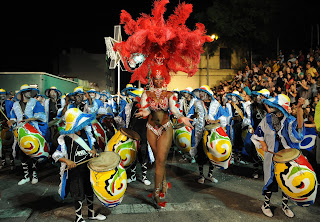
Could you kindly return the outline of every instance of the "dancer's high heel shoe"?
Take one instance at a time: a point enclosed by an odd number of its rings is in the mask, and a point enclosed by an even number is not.
[[[166,208],[165,207],[167,202],[166,201],[162,202],[160,200],[160,195],[159,197],[160,191],[159,187],[154,193],[150,193],[148,196],[148,197],[152,198],[153,202],[154,205],[156,209]]]
[[[168,189],[171,189],[172,186],[170,182],[163,181],[162,188],[162,192],[159,193],[159,195],[160,199],[164,199]]]

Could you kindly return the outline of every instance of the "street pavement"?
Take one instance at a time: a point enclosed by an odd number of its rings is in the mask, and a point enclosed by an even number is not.
[[[108,216],[106,221],[133,221],[152,222],[181,221],[185,222],[204,221],[247,221],[320,221],[320,208],[319,193],[315,204],[305,208],[297,206],[290,200],[289,205],[296,215],[293,219],[287,218],[281,210],[281,192],[274,193],[271,199],[271,204],[274,215],[273,219],[264,216],[260,209],[263,203],[263,197],[261,193],[263,185],[263,178],[255,179],[251,177],[253,170],[251,164],[245,165],[236,164],[232,165],[226,170],[214,169],[214,176],[220,181],[215,184],[206,180],[204,184],[198,184],[196,180],[198,176],[197,164],[193,164],[181,161],[181,156],[176,152],[170,152],[167,163],[167,180],[172,183],[172,188],[168,192],[165,199],[167,203],[166,208],[158,210],[154,208],[148,194],[152,192],[153,184],[146,186],[139,180],[129,184],[122,202],[119,206],[109,209],[105,207],[95,198],[95,210]],[[0,209],[0,221],[11,222],[29,221],[56,222],[74,221],[75,215],[71,197],[61,200],[57,192],[59,183],[59,164],[41,164],[38,171],[39,182],[34,185],[29,183],[19,187],[17,183],[22,177],[22,171],[18,161],[16,161],[17,169],[13,172],[7,167],[0,171],[0,188],[1,192]],[[153,182],[154,170],[155,166],[151,164],[147,177]],[[85,203],[82,211],[85,219],[87,216],[87,209]],[[137,169],[139,179],[141,175],[139,163]],[[203,169],[207,176],[208,165]]]

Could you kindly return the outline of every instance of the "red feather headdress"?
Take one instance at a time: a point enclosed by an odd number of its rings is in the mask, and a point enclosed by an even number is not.
[[[125,67],[128,71],[133,72],[132,77],[130,82],[132,83],[137,80],[146,85],[148,81],[147,76],[151,69],[151,77],[160,73],[164,78],[167,85],[170,81],[170,72],[176,72],[180,71],[188,73],[188,76],[192,76],[198,71],[197,67],[200,60],[200,54],[203,53],[203,43],[213,41],[209,36],[205,35],[206,31],[204,25],[200,23],[196,23],[196,29],[192,31],[184,24],[193,10],[191,4],[182,3],[177,6],[173,14],[168,17],[166,22],[163,17],[166,10],[166,5],[170,0],[155,0],[151,15],[143,14],[136,21],[132,19],[131,15],[122,9],[119,23],[124,24],[124,30],[129,36],[128,40],[114,44],[114,50],[119,52],[124,62]],[[134,70],[127,64],[132,60],[134,55],[140,55],[144,55],[144,60],[140,67]]]

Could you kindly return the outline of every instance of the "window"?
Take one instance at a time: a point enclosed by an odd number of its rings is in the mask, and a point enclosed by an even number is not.
[[[229,48],[220,48],[220,69],[231,69],[231,49]]]

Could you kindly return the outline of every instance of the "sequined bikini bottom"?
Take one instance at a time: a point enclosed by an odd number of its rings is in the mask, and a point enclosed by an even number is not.
[[[163,131],[165,131],[173,125],[171,121],[169,120],[168,122],[163,125],[159,126],[160,127],[156,126],[152,126],[151,124],[147,123],[147,125],[146,125],[148,129],[150,129],[158,138],[158,140],[161,135],[162,135]]]

